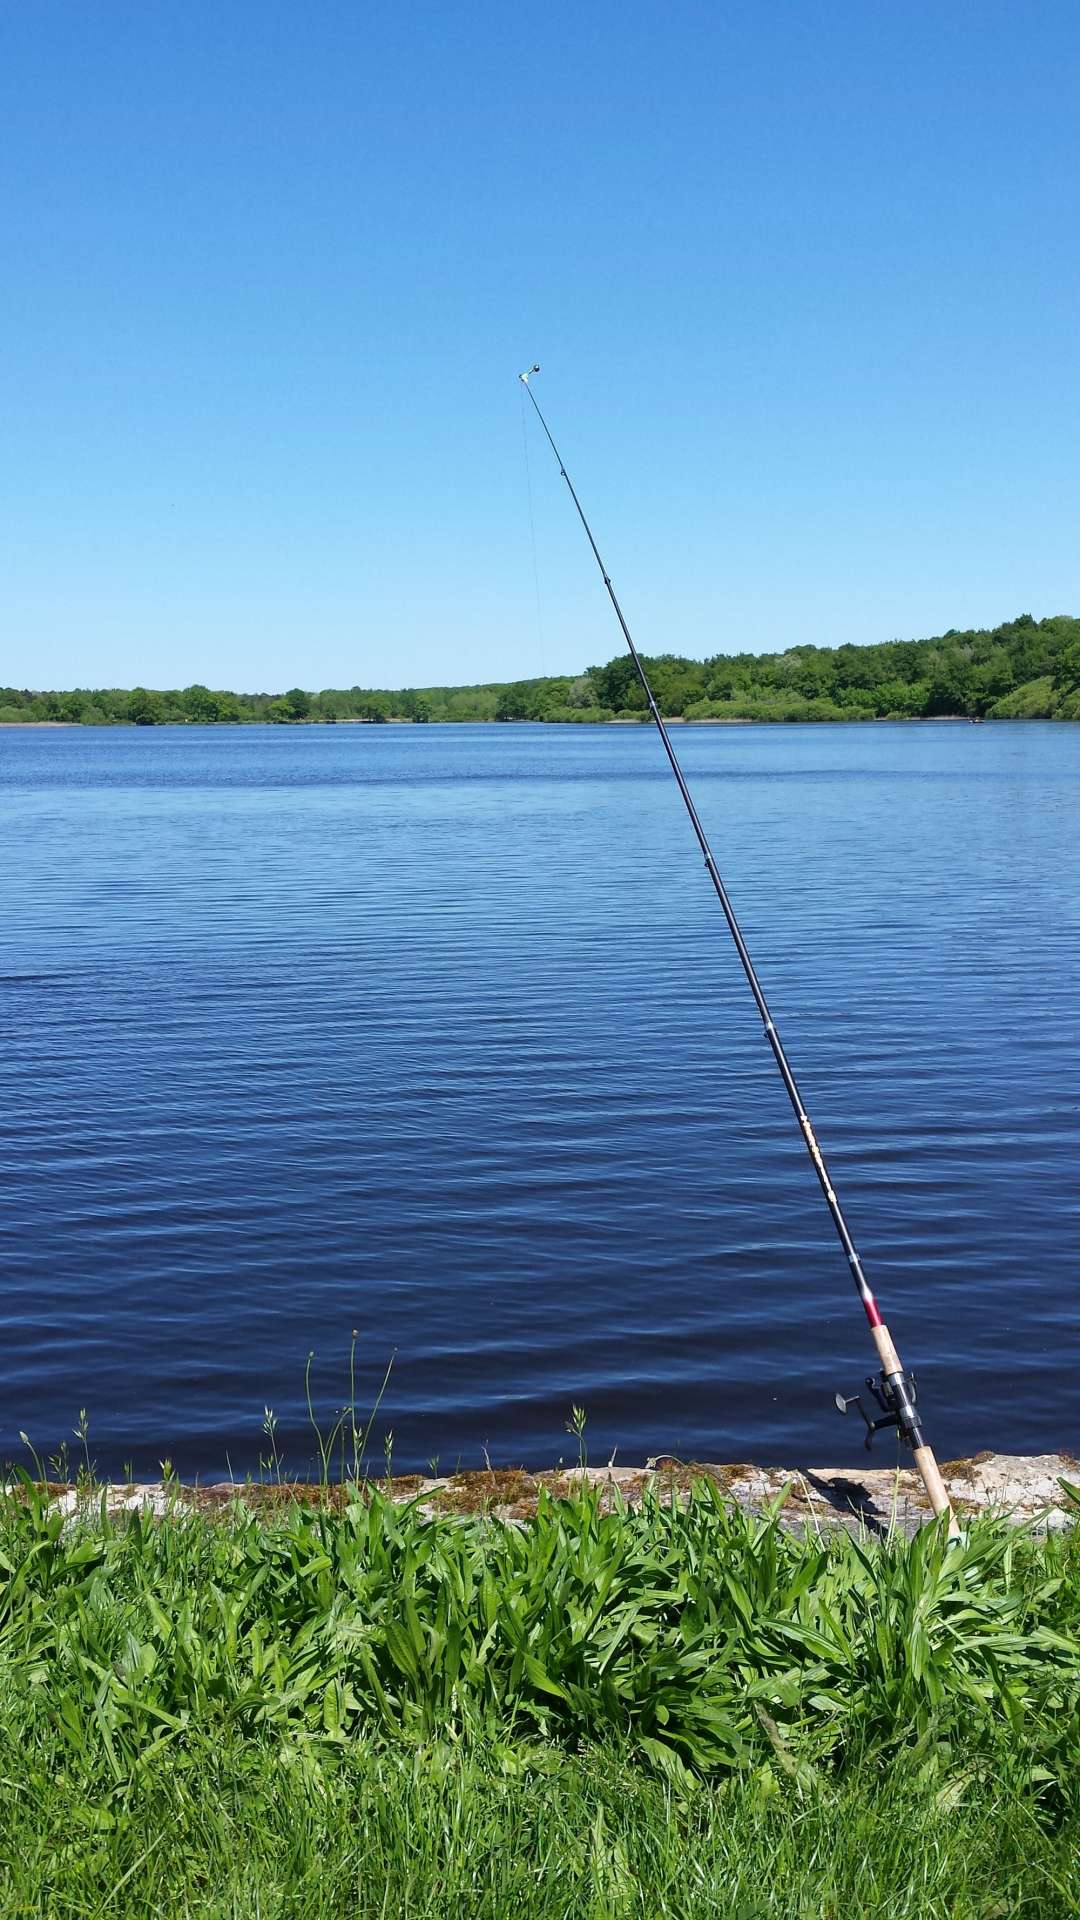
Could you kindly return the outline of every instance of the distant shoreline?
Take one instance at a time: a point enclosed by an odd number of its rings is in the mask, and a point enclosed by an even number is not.
[[[643,655],[637,665],[626,652],[584,671],[514,680],[437,686],[288,688],[284,691],[232,691],[194,682],[185,687],[0,688],[0,725],[33,723],[91,725],[435,723],[646,724],[651,710],[675,724],[844,723],[874,719],[1080,719],[1080,618],[1062,613],[1038,621],[1024,613],[991,629],[952,630],[930,638],[822,647],[807,642],[762,654],[718,653],[701,660],[674,653]]]
[[[277,723],[258,719],[219,722],[167,720],[141,727],[139,723],[118,719],[103,722],[51,720],[0,721],[0,731],[56,730],[98,732],[117,729],[158,733],[199,728],[224,731],[230,728],[327,729],[342,727],[486,726],[511,729],[524,726],[562,727],[582,731],[648,727],[649,715],[638,717],[621,716],[587,722],[475,719],[415,722],[396,715],[377,722],[351,717],[335,720],[316,718]],[[817,727],[887,725],[997,724],[1041,720],[1069,723],[1071,716],[1045,714],[973,717],[965,714],[917,715],[876,715],[854,712],[842,717],[816,718],[789,716],[777,719],[761,715],[687,717],[683,715],[662,715],[666,727],[703,728],[757,726],[773,728],[780,726]]]

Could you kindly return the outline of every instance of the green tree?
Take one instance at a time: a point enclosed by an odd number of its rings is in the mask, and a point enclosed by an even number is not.
[[[130,693],[127,703],[127,717],[130,722],[140,726],[160,724],[163,718],[163,709],[160,695],[141,687],[136,687]]]
[[[707,663],[706,695],[710,701],[716,703],[728,701],[733,698],[737,684],[737,670],[734,662],[728,659],[718,658]]]
[[[632,661],[627,654],[618,656],[603,667],[589,669],[589,676],[595,684],[599,703],[613,711],[630,710],[646,710],[646,699]],[[646,660],[646,671],[650,669],[652,662]]]
[[[217,722],[221,716],[220,704],[217,696],[201,683],[194,683],[184,689],[180,697],[182,709],[186,718],[193,723],[205,724]]]
[[[1053,677],[1054,691],[1062,695],[1066,695],[1080,690],[1080,631],[1076,637],[1066,644],[1058,656]]]
[[[951,648],[940,654],[932,669],[930,681],[930,691],[926,709],[928,714],[940,716],[968,714],[975,703],[975,691],[973,670],[969,661],[961,650]]]
[[[877,713],[912,717],[921,712],[926,691],[917,685],[912,685],[897,677],[881,683],[876,690]]]
[[[598,694],[592,674],[585,674],[571,680],[566,692],[565,701],[566,706],[576,709],[588,709],[598,703]]]
[[[663,677],[661,687],[653,690],[663,714],[682,715],[687,707],[701,697],[704,690],[700,669],[696,674],[678,670],[670,672]]]
[[[311,711],[311,696],[305,691],[297,686],[286,691],[284,701],[289,717],[293,720],[302,720],[307,718]]]
[[[499,721],[513,721],[534,720],[540,717],[536,692],[529,682],[518,682],[501,689],[494,718]]]

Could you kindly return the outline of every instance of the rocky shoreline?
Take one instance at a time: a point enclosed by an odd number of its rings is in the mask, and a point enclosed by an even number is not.
[[[696,1480],[709,1480],[723,1497],[749,1513],[761,1514],[778,1501],[780,1523],[794,1532],[864,1531],[880,1535],[895,1529],[909,1536],[931,1517],[919,1475],[908,1467],[778,1468],[742,1463],[686,1462],[660,1455],[639,1466],[559,1467],[543,1472],[491,1467],[444,1476],[404,1475],[372,1478],[364,1484],[399,1504],[415,1503],[430,1516],[484,1514],[521,1523],[530,1519],[543,1492],[565,1496],[584,1482],[599,1489],[603,1498],[638,1506],[651,1491],[666,1499],[683,1497]],[[1079,1512],[1061,1482],[1080,1488],[1080,1462],[1068,1451],[1020,1457],[988,1452],[942,1464],[943,1478],[959,1519],[986,1513],[1041,1527],[1062,1527]],[[111,1516],[140,1511],[159,1516],[187,1510],[213,1516],[237,1504],[266,1515],[294,1503],[341,1508],[352,1495],[349,1486],[306,1482],[220,1482],[204,1485],[170,1480],[93,1486],[49,1483],[47,1491],[57,1510],[69,1516],[103,1510]]]

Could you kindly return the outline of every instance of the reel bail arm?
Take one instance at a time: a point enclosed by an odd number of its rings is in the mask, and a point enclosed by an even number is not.
[[[876,1416],[865,1404],[859,1394],[846,1397],[838,1392],[835,1397],[836,1408],[844,1416],[853,1405],[867,1426],[866,1449],[871,1450],[875,1432],[894,1426],[898,1429],[901,1440],[913,1449],[925,1444],[915,1409],[917,1395],[915,1376],[901,1372],[886,1376],[883,1370],[878,1376],[867,1375],[864,1386],[880,1410]]]

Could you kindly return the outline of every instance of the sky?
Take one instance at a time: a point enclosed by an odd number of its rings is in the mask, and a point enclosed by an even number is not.
[[[1033,613],[1080,612],[1080,113],[1080,10],[1073,0],[857,0],[736,0],[362,5],[359,0],[7,1],[0,11],[0,680],[18,686],[422,686],[579,671],[618,652],[621,641],[553,457],[523,412],[518,370],[539,360],[537,388],[641,649],[693,655],[924,635]]]

